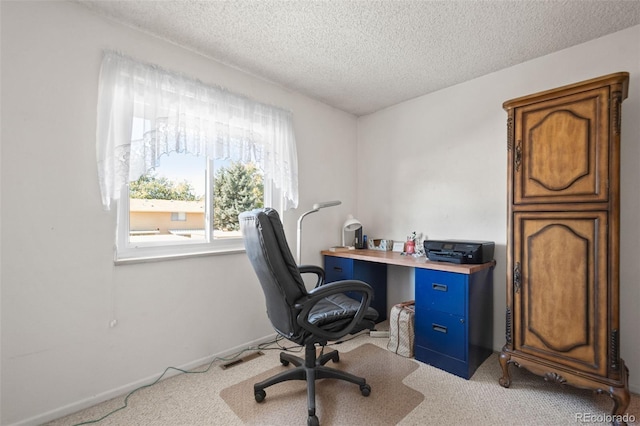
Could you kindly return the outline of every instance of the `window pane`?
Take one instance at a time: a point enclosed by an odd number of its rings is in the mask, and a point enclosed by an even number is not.
[[[241,238],[238,216],[241,212],[264,206],[264,188],[262,172],[252,163],[227,162],[218,162],[214,170],[213,207],[214,238]]]
[[[129,229],[129,242],[136,243],[179,244],[206,241],[205,220],[206,158],[174,152],[161,158],[159,167],[134,181],[130,182]]]

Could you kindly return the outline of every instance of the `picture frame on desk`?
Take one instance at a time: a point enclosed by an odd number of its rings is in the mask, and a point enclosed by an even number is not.
[[[395,252],[400,252],[400,253],[404,252],[404,242],[394,242],[393,244],[392,251]]]

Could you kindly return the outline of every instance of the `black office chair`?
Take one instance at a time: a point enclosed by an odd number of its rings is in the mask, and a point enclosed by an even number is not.
[[[268,316],[275,330],[282,336],[305,347],[305,360],[284,352],[280,353],[280,362],[285,366],[291,363],[297,366],[254,385],[254,394],[257,402],[262,402],[266,395],[264,388],[288,380],[306,380],[308,399],[308,425],[318,425],[319,421],[315,413],[315,379],[334,378],[348,381],[358,385],[363,396],[369,396],[371,389],[365,379],[324,366],[330,360],[339,362],[339,353],[334,351],[316,357],[316,344],[324,347],[328,341],[335,341],[351,333],[374,328],[378,313],[368,306],[373,296],[373,289],[363,281],[347,280],[324,284],[324,270],[316,265],[297,266],[289,249],[278,213],[275,209],[265,208],[239,214],[241,228],[247,254],[261,284],[265,296]],[[306,289],[300,273],[314,273],[317,277],[316,287],[310,291]],[[346,296],[344,292],[353,292],[362,295],[361,302]]]

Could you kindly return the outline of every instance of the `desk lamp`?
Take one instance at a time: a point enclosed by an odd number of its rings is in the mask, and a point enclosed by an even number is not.
[[[297,261],[300,266],[301,263],[301,246],[302,228],[302,224],[303,218],[309,214],[314,213],[318,211],[323,208],[335,206],[340,205],[341,201],[333,201],[323,202],[317,203],[312,206],[312,210],[307,211],[300,216],[297,223]]]
[[[349,215],[343,226],[342,237],[342,246],[346,246],[345,241],[345,233],[348,231],[355,231],[361,228],[362,224],[356,219],[351,215]]]

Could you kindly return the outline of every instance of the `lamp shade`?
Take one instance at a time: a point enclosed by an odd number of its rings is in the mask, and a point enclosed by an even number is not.
[[[342,232],[342,246],[345,246],[345,238],[346,240],[345,233],[348,232],[352,232],[357,230],[361,228],[362,224],[356,219],[351,215],[349,215],[349,216],[345,222],[344,221]]]

